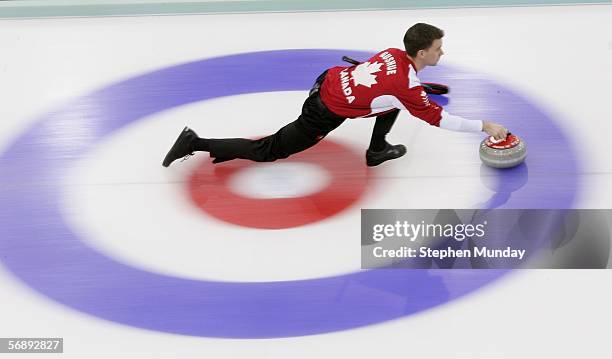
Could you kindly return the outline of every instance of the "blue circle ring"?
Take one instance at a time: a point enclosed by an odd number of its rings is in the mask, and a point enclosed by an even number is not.
[[[65,169],[100,139],[128,124],[163,110],[216,97],[261,92],[307,90],[320,72],[331,64],[338,64],[342,54],[362,60],[372,55],[368,52],[345,50],[281,50],[223,56],[174,66],[116,83],[79,98],[41,117],[0,156],[0,195],[1,261],[8,270],[36,291],[62,304],[97,317],[140,328],[198,336],[233,338],[264,338],[297,336],[344,330],[400,318],[447,302],[477,289],[502,275],[504,270],[368,270],[331,277],[293,281],[248,283],[193,280],[157,274],[135,268],[99,253],[75,235],[63,220],[59,204],[62,193],[61,179]],[[530,155],[526,165],[514,171],[494,172],[496,197],[485,206],[516,208],[570,208],[577,190],[577,164],[568,140],[550,118],[522,97],[504,87],[457,69],[439,66],[430,72],[436,82],[447,83],[454,91],[447,109],[461,115],[485,119],[503,119],[530,144]]]

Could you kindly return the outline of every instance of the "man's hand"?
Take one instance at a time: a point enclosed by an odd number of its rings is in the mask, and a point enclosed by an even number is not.
[[[497,140],[503,140],[507,137],[508,133],[508,130],[503,126],[499,124],[484,121],[483,124],[483,131]]]

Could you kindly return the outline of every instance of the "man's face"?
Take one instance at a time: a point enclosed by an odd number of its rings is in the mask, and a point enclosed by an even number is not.
[[[422,58],[427,66],[435,66],[438,62],[440,58],[444,53],[442,49],[442,39],[436,39],[428,49],[420,50],[419,54]]]

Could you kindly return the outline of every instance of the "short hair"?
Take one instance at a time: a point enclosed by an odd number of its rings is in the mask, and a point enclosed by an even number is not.
[[[406,32],[403,40],[405,48],[407,54],[412,57],[416,56],[419,50],[427,49],[432,46],[434,40],[441,39],[444,35],[444,31],[432,25],[421,23],[417,23],[409,28]]]

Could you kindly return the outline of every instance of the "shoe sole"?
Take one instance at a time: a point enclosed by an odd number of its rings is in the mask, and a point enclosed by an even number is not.
[[[190,129],[186,126],[181,132],[175,141],[173,145],[165,157],[162,164],[163,167],[169,167],[169,166],[175,159],[171,159],[171,155],[175,149],[178,144],[179,141],[184,132]]]

